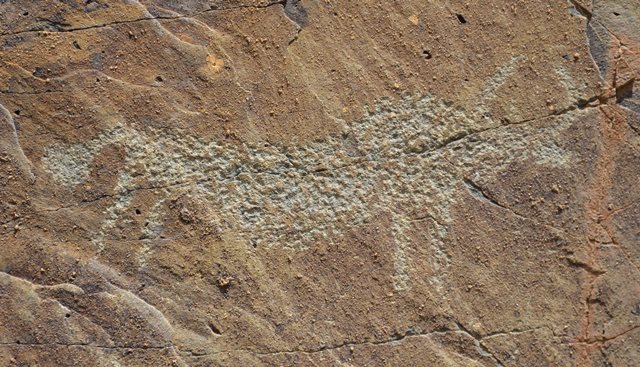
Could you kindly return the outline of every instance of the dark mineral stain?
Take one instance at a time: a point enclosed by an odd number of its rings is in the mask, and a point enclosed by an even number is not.
[[[591,23],[587,23],[586,32],[589,44],[590,53],[598,68],[601,76],[605,76],[608,68],[608,34],[601,29],[603,27],[598,24],[595,24],[595,28]],[[606,37],[604,40],[602,36]]]
[[[45,78],[47,75],[47,69],[46,69],[42,67],[36,67],[34,71],[32,73],[33,76],[39,78]]]
[[[23,36],[19,35],[8,36],[5,40],[4,39],[0,45],[0,47],[4,48],[7,47],[13,47],[21,43],[25,42],[25,38]]]
[[[91,59],[92,67],[97,70],[101,70],[103,66],[103,55],[100,53],[95,53],[97,54],[93,54],[90,59]]]
[[[307,13],[300,2],[300,0],[286,0],[284,6],[284,11],[286,16],[294,22],[300,27],[303,28],[307,23]]]
[[[634,80],[635,79],[632,79],[621,85],[616,88],[616,99],[617,103],[622,103],[626,100],[632,98],[633,98]]]

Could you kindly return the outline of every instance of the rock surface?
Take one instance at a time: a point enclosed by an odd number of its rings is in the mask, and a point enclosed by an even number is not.
[[[509,1],[237,0],[0,0],[0,366],[636,366],[640,357],[640,97],[635,81],[640,71],[640,8],[636,0]]]

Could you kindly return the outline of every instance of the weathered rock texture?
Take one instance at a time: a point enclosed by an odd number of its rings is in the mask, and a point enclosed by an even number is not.
[[[234,0],[0,0],[0,366],[637,366],[640,354],[640,101],[636,81],[640,68],[640,4],[635,0],[512,1]]]

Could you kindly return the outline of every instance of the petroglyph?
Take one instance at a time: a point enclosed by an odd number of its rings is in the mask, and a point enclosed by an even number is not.
[[[571,153],[560,148],[553,138],[569,125],[566,116],[561,116],[553,127],[537,130],[527,125],[505,128],[487,116],[484,105],[469,113],[430,96],[404,98],[396,104],[383,100],[362,119],[345,126],[342,134],[306,144],[290,145],[205,141],[182,131],[149,129],[140,131],[121,124],[107,130],[90,142],[76,145],[54,145],[47,149],[42,165],[59,183],[72,187],[87,180],[92,158],[106,145],[115,144],[125,147],[126,159],[115,188],[116,194],[105,213],[102,228],[95,234],[94,243],[100,252],[124,212],[129,209],[137,189],[154,188],[160,199],[147,213],[149,225],[144,229],[146,239],[156,238],[162,227],[160,211],[167,210],[164,201],[184,194],[206,203],[213,213],[218,232],[239,235],[254,246],[279,246],[294,249],[306,249],[318,240],[328,240],[350,228],[369,223],[379,215],[390,215],[393,223],[389,231],[396,243],[394,284],[399,291],[410,287],[410,248],[421,245],[410,236],[413,224],[418,217],[431,222],[432,284],[439,290],[450,263],[445,244],[448,227],[453,221],[451,207],[460,199],[459,190],[465,190],[464,177],[493,177],[517,160],[532,160],[542,165],[563,166],[572,160]],[[501,70],[498,76],[501,83],[506,77]],[[154,249],[147,245],[144,256]]]
[[[88,144],[50,147],[44,160],[45,167],[60,183],[72,186],[87,178],[90,159],[107,144],[122,144],[127,150],[125,169],[119,174],[116,190],[118,194],[106,211],[103,225],[94,242],[99,248],[124,211],[128,210],[135,190],[144,187],[164,187],[159,190],[167,199],[186,192],[206,201],[218,214],[220,230],[237,232],[256,245],[275,245],[303,249],[318,239],[330,237],[342,229],[367,223],[378,214],[391,214],[393,218],[392,234],[396,241],[396,284],[400,290],[408,286],[406,250],[411,241],[407,233],[411,226],[412,208],[425,208],[434,226],[433,240],[434,272],[444,272],[448,264],[444,243],[447,232],[446,227],[452,221],[450,207],[457,199],[463,173],[473,166],[475,175],[490,176],[505,169],[515,159],[533,159],[542,164],[565,165],[571,157],[550,139],[527,151],[527,128],[504,136],[502,141],[480,141],[464,144],[467,154],[456,157],[454,166],[446,160],[445,153],[455,152],[455,144],[442,149],[446,142],[461,133],[481,128],[476,120],[427,96],[416,101],[405,100],[399,107],[383,104],[361,121],[353,124],[341,137],[301,146],[263,146],[201,141],[186,134],[155,131],[141,132],[122,126],[115,127]],[[157,226],[161,205],[155,205],[148,215]],[[153,225],[147,229],[149,238],[156,236]],[[502,162],[492,166],[484,166],[483,161]],[[556,129],[567,128],[560,123]],[[495,122],[485,121],[489,127]]]

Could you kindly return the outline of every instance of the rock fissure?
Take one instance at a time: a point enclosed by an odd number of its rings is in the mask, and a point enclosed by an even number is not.
[[[286,0],[279,0],[262,5],[240,5],[229,7],[222,7],[218,8],[214,7],[187,15],[177,15],[173,16],[161,15],[151,15],[139,18],[126,20],[119,20],[106,23],[76,27],[72,27],[69,23],[54,21],[47,19],[38,19],[42,24],[33,28],[12,32],[0,33],[0,37],[21,35],[22,34],[45,32],[52,32],[67,33],[98,29],[111,27],[119,25],[132,24],[143,22],[166,20],[174,20],[195,18],[199,15],[214,11],[224,11],[240,9],[264,9],[276,5],[280,5],[285,6]]]

